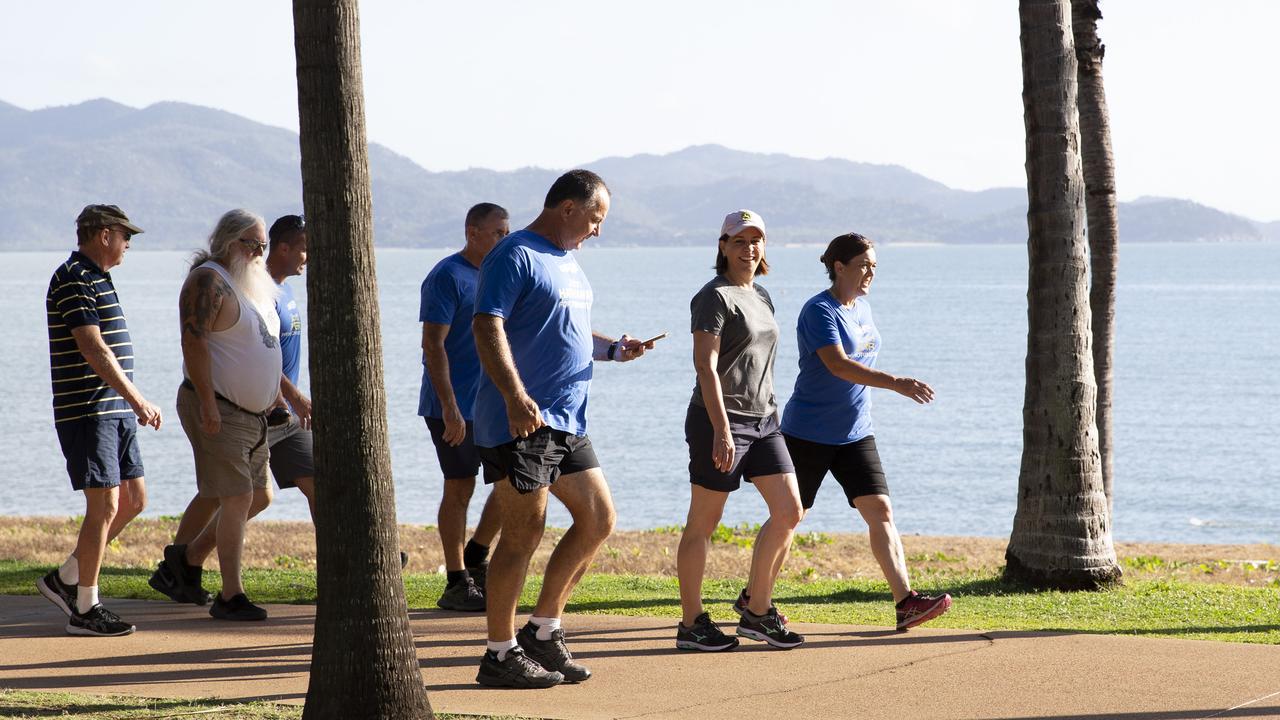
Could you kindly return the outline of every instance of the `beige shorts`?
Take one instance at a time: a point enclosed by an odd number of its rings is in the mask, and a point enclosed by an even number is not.
[[[216,498],[240,495],[267,487],[269,481],[268,462],[267,426],[265,417],[246,412],[219,398],[217,406],[221,419],[221,430],[215,435],[206,434],[200,427],[199,404],[195,391],[180,386],[177,397],[177,409],[180,422],[191,444],[194,458],[198,493],[200,497]]]

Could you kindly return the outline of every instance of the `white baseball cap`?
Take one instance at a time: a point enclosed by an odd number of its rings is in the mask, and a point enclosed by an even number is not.
[[[768,235],[763,220],[757,213],[749,210],[743,209],[729,213],[725,218],[721,230],[721,235],[734,236],[750,226],[759,229],[762,235]]]

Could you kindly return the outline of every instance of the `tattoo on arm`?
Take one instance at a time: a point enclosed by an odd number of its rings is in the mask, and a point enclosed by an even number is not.
[[[214,272],[205,271],[197,273],[185,285],[180,296],[180,318],[182,335],[190,334],[193,338],[202,338],[210,331],[219,312],[224,298],[232,292],[226,282]]]

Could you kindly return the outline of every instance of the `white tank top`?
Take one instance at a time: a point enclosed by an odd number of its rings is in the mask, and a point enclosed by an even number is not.
[[[233,290],[240,309],[236,323],[223,331],[212,331],[207,338],[211,360],[212,383],[216,393],[245,409],[254,412],[265,412],[274,402],[279,391],[282,368],[282,358],[279,340],[279,319],[273,304],[263,308],[257,307],[245,297],[224,268],[214,261],[208,261],[198,267],[215,270]],[[184,361],[183,375],[189,378]]]

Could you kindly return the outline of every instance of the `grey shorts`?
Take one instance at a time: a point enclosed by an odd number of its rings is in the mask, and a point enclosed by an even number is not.
[[[179,419],[192,447],[199,497],[218,498],[239,495],[267,487],[269,480],[266,418],[249,413],[222,399],[216,401],[221,420],[221,431],[214,435],[208,435],[200,428],[199,401],[194,391],[185,387],[180,387],[177,398],[177,408]]]
[[[268,427],[267,440],[269,447],[269,466],[272,475],[281,489],[296,487],[297,479],[314,477],[313,436],[311,430],[302,428],[296,415],[290,413],[289,420],[286,424]]]

